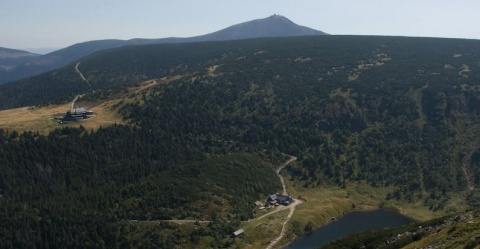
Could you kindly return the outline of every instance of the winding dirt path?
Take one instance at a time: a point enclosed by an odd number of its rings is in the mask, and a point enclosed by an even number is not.
[[[81,95],[77,95],[73,100],[71,103],[71,108],[70,108],[72,112],[74,109],[74,107],[75,103]]]
[[[277,169],[276,172],[282,184],[283,190],[283,195],[287,195],[286,187],[285,182],[283,177],[281,176],[280,171],[284,168],[289,164],[292,162],[297,160],[297,157],[289,155],[287,155],[291,158],[288,160]]]
[[[138,222],[155,223],[168,222],[180,224],[194,223],[207,224],[211,222],[212,221],[196,220],[129,220],[127,221],[134,222]]]
[[[300,204],[304,202],[300,201],[302,200],[294,199],[294,202],[287,207],[291,210],[290,211],[287,217],[282,226],[282,229],[278,237],[271,241],[269,245],[268,244],[267,249],[271,249],[276,244],[284,237],[286,230],[286,226],[288,222],[292,216],[295,210],[295,207]],[[285,209],[280,209],[283,210]],[[280,211],[279,209],[278,211]]]
[[[302,201],[297,199],[293,199],[293,201],[289,206],[285,206],[281,205],[275,208],[276,209],[272,211],[254,219],[247,221],[249,222],[255,220],[259,220],[266,217],[276,213],[284,210],[293,208],[298,205],[304,202]]]
[[[265,215],[258,218],[262,218],[266,216],[288,208],[290,211],[287,217],[282,226],[282,229],[279,235],[279,236],[272,240],[268,246],[267,245],[267,249],[271,249],[276,244],[284,237],[286,229],[286,226],[293,214],[296,206],[302,203],[302,201],[295,198],[293,203],[292,203],[288,206],[283,208],[279,207],[275,210]],[[279,177],[282,184],[283,190],[283,195],[287,195],[286,187],[284,178],[281,176],[280,171],[284,168],[290,163],[297,160],[297,158],[293,156],[289,155],[288,155],[290,158],[276,170],[278,177]]]
[[[76,71],[78,75],[79,73],[80,78],[88,84],[90,83],[88,81],[80,71],[78,68],[78,67],[80,64],[80,62],[78,62],[75,67],[75,71]]]
[[[75,109],[74,106],[76,102],[79,98],[84,96],[84,94],[80,94],[82,95],[78,95],[72,100],[71,105],[71,111],[73,111]]]
[[[480,146],[477,146],[468,153],[465,157],[462,164],[462,170],[465,176],[467,182],[467,186],[469,191],[473,191],[474,190],[473,177],[471,173],[470,172],[470,166],[472,157],[475,151],[480,148]]]
[[[267,247],[267,249],[271,249],[276,244],[284,237],[286,230],[286,226],[293,214],[297,205],[303,203],[302,201],[297,199],[293,199],[294,201],[288,206],[279,206],[274,210],[270,212],[255,219],[258,220],[278,212],[280,211],[289,209],[290,211],[283,224],[282,229],[279,235],[274,239],[270,243]],[[283,190],[283,195],[287,195],[286,186],[285,181],[283,177],[280,173],[282,169],[283,169],[289,164],[297,160],[297,158],[288,154],[287,156],[291,157],[277,169],[276,172],[282,184]],[[180,224],[199,222],[200,223],[207,223],[211,221],[184,220],[152,220],[148,221],[130,220],[132,222],[172,222]]]

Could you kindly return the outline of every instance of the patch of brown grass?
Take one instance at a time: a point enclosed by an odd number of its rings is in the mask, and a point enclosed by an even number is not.
[[[97,130],[98,128],[116,124],[125,124],[125,122],[116,110],[114,106],[122,101],[126,103],[134,101],[137,95],[142,94],[142,92],[147,91],[152,87],[161,84],[167,84],[182,77],[183,76],[177,75],[178,76],[168,77],[146,81],[138,86],[129,88],[126,92],[119,94],[111,99],[93,102],[79,101],[75,103],[75,106],[91,110],[95,113],[95,117],[79,122],[71,122],[67,124],[61,124],[54,118],[63,116],[71,108],[71,103],[67,103],[59,105],[52,105],[41,107],[24,107],[0,111],[0,129],[4,129],[10,131],[14,130],[19,132],[28,131],[38,132],[41,134],[47,134],[57,128],[65,126],[74,127],[84,126],[87,130]]]
[[[62,105],[54,105],[42,107],[25,107],[6,110],[0,112],[0,128],[5,129],[11,131],[15,130],[20,132],[25,131],[37,131],[43,134],[45,134],[59,126],[58,122],[53,119],[56,115],[60,115],[70,109],[70,104],[66,104]]]
[[[261,219],[248,222],[244,223],[241,227],[245,230],[244,237],[238,238],[235,244],[239,245],[242,248],[265,248],[269,245],[271,241],[279,235],[282,229],[282,225],[286,218],[289,212],[289,208],[281,211]]]
[[[57,105],[53,105],[42,107],[24,107],[0,111],[0,128],[11,131],[15,130],[19,132],[28,131],[34,131],[42,134],[46,134],[55,129],[65,126],[61,124],[54,118],[63,116],[70,108],[70,104]],[[78,127],[81,125],[90,130],[95,130],[102,126],[106,126],[123,122],[119,114],[113,110],[112,106],[121,100],[110,100],[91,107],[90,109],[95,112],[96,116],[88,120],[77,122],[72,122],[66,125],[72,127]],[[86,106],[89,104],[84,102],[82,106]]]

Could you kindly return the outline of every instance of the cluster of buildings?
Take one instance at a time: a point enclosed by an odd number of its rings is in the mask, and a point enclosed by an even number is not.
[[[96,115],[93,113],[95,112],[87,110],[83,108],[75,108],[68,111],[67,111],[65,115],[61,118],[60,123],[70,122],[74,122],[83,120],[88,119]]]
[[[272,194],[266,199],[265,203],[259,202],[261,201],[256,201],[255,204],[261,210],[266,208],[267,207],[273,207],[281,205],[283,205],[287,206],[294,202],[293,198],[291,196],[276,194]],[[238,237],[245,233],[244,229],[239,229],[232,234],[233,237]]]
[[[266,201],[267,203],[268,204],[273,206],[284,205],[286,206],[292,203],[293,202],[293,198],[289,196],[276,194],[273,194],[268,197]]]
[[[293,198],[291,196],[276,194],[272,194],[266,199],[265,203],[263,203],[259,201],[255,202],[255,205],[261,210],[266,208],[267,207],[273,207],[281,205],[283,205],[287,206],[294,202]]]

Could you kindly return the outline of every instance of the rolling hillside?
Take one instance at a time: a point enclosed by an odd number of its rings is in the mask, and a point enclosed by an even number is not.
[[[6,68],[0,67],[0,84],[16,80],[25,78],[55,69],[64,66],[92,53],[103,50],[130,45],[138,45],[168,43],[181,43],[207,41],[215,41],[232,40],[265,37],[299,36],[312,35],[324,35],[326,33],[298,25],[283,16],[274,15],[266,18],[250,21],[232,26],[212,33],[200,36],[185,38],[138,39],[124,40],[102,40],[82,42],[54,52],[19,62]]]
[[[3,64],[3,60],[7,59],[15,59],[27,57],[34,57],[39,55],[35,54],[26,51],[10,49],[6,48],[0,48],[0,59]]]
[[[279,162],[283,153],[298,157],[298,162],[287,167],[285,173],[291,184],[307,189],[320,189],[330,186],[346,189],[355,184],[366,184],[383,190],[382,201],[396,200],[408,203],[419,203],[433,211],[442,210],[447,213],[463,212],[466,207],[479,207],[480,159],[479,143],[480,127],[480,58],[477,51],[480,41],[470,40],[393,37],[335,36],[306,36],[176,44],[163,44],[123,47],[97,53],[62,68],[26,80],[0,86],[0,106],[4,109],[21,106],[67,102],[79,94],[85,94],[80,101],[100,102],[119,98],[112,108],[129,126],[115,125],[92,131],[70,128],[57,129],[46,136],[35,133],[3,132],[0,138],[2,175],[0,189],[6,207],[3,224],[14,224],[14,232],[3,228],[1,236],[11,238],[16,244],[3,241],[3,247],[16,247],[46,242],[35,231],[56,231],[48,236],[55,237],[63,228],[68,230],[61,240],[77,246],[77,232],[95,246],[123,243],[128,247],[142,247],[135,238],[122,236],[133,230],[150,238],[149,243],[158,247],[226,247],[240,244],[225,233],[253,215],[251,201],[276,189],[272,168],[266,161]],[[220,220],[197,232],[161,224],[159,229],[131,227],[131,220],[140,220],[194,217]],[[152,81],[153,86],[137,92],[129,92],[129,88]],[[86,224],[95,224],[96,232],[84,233]],[[245,200],[223,209],[221,203],[233,203],[234,200]],[[263,165],[251,173],[252,165]],[[62,226],[61,219],[73,221]],[[183,188],[181,182],[186,182],[190,187]],[[81,79],[76,67],[87,80]],[[86,209],[82,214],[76,207]],[[172,79],[165,83],[159,79]]]
[[[147,123],[151,125],[161,116],[161,126],[166,132],[176,128],[192,136],[212,135],[227,139],[304,156],[305,168],[297,172],[301,178],[312,179],[328,177],[340,182],[351,180],[366,180],[379,185],[402,183],[408,178],[412,186],[391,195],[399,197],[414,198],[409,190],[436,190],[443,194],[449,191],[465,189],[476,182],[476,169],[462,170],[462,160],[476,145],[478,111],[477,73],[479,69],[478,54],[474,51],[479,41],[445,39],[329,36],[325,37],[277,38],[227,42],[157,45],[121,48],[97,54],[82,61],[79,68],[88,80],[88,84],[80,79],[71,66],[25,81],[0,87],[0,105],[5,108],[21,105],[43,104],[65,100],[75,95],[96,91],[85,98],[106,98],[128,86],[150,79],[180,75],[182,79],[156,88],[133,104],[125,104],[119,112],[140,125]],[[430,156],[442,150],[441,156]],[[413,174],[419,170],[426,175]]]
[[[0,48],[0,79],[1,79],[0,83],[9,81],[17,79],[11,76],[11,72],[15,70],[16,67],[22,64],[32,60],[40,56],[40,55],[35,54],[25,51],[18,50],[5,48]]]

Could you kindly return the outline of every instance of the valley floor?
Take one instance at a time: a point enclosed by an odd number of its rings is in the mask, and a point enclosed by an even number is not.
[[[312,223],[314,228],[327,224],[332,221],[332,217],[340,217],[350,211],[357,210],[370,210],[377,209],[381,207],[391,207],[396,209],[404,215],[415,220],[421,221],[425,221],[440,217],[449,214],[464,211],[467,207],[465,203],[458,198],[452,198],[449,206],[455,206],[456,209],[441,210],[435,212],[428,209],[421,201],[413,203],[409,203],[396,200],[385,200],[386,194],[393,189],[389,188],[374,188],[365,183],[349,183],[346,188],[342,188],[335,186],[320,186],[305,188],[298,182],[287,179],[286,184],[287,192],[293,197],[304,200],[300,205],[296,205],[295,209],[283,206],[271,212],[261,215],[242,226],[245,231],[245,236],[236,239],[236,244],[243,248],[280,248],[290,243],[298,236],[302,236],[304,232],[304,228],[308,222]],[[277,240],[279,234],[282,234],[281,238]],[[256,212],[262,212],[260,209]]]

